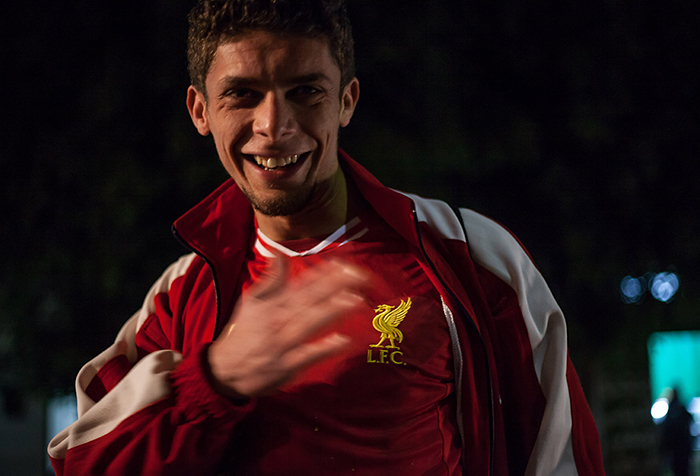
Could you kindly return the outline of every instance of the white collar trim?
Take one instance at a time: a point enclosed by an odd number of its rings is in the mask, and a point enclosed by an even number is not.
[[[353,230],[361,221],[358,216],[347,223],[343,225],[334,232],[311,249],[301,252],[297,252],[286,247],[276,242],[267,236],[258,228],[256,228],[257,237],[255,245],[255,248],[262,256],[270,258],[276,255],[267,248],[272,248],[284,255],[292,257],[305,256],[316,254],[327,248],[348,232]],[[354,241],[369,231],[366,227],[350,237],[337,244],[341,246],[349,242]]]

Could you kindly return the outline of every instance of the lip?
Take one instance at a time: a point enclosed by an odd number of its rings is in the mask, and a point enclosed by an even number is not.
[[[264,177],[272,179],[278,179],[294,175],[307,161],[311,154],[311,150],[300,154],[268,154],[264,153],[258,154],[242,154],[246,162],[247,162],[253,167],[256,172]],[[282,166],[278,166],[274,168],[267,168],[257,163],[256,156],[260,157],[275,158],[275,159],[286,158],[296,156],[296,162]]]

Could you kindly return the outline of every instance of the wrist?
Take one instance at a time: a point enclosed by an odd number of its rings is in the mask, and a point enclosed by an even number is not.
[[[215,391],[231,400],[234,404],[244,404],[248,402],[250,398],[237,392],[235,389],[230,386],[225,384],[214,369],[217,368],[216,363],[216,341],[207,347],[203,361],[206,375],[208,380]]]

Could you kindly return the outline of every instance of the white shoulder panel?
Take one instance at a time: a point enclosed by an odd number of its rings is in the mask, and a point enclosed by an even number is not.
[[[426,222],[445,239],[465,241],[465,235],[464,230],[453,210],[448,204],[440,200],[423,198],[416,195],[399,192],[412,199],[415,205],[419,222]]]

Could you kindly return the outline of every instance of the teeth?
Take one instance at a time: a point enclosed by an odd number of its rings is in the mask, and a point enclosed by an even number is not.
[[[288,157],[280,158],[268,158],[262,157],[257,155],[253,156],[257,164],[267,169],[273,169],[278,167],[282,167],[298,161],[299,156],[295,154]]]

